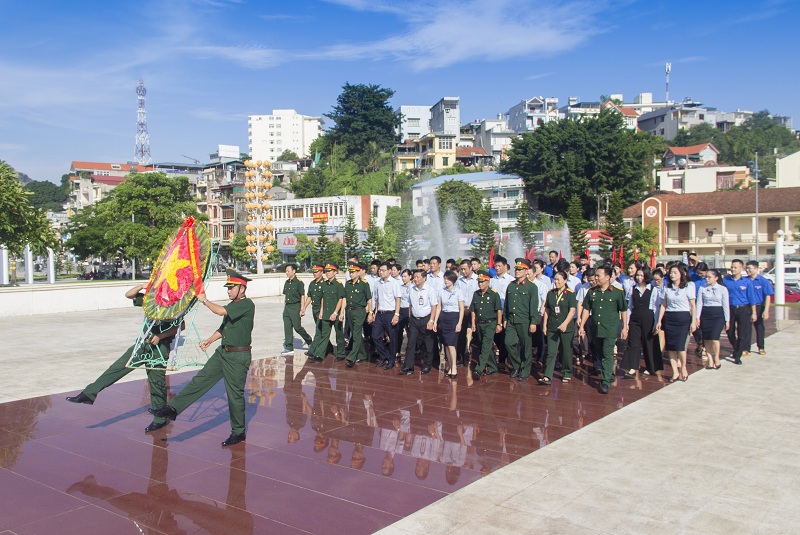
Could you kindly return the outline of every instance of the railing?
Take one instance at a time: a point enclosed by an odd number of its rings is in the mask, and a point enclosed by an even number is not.
[[[756,240],[756,235],[752,233],[743,234],[737,234],[729,233],[724,235],[716,234],[709,236],[683,237],[684,238],[666,237],[666,245],[676,244],[734,244],[741,243],[754,244]],[[760,243],[769,243],[775,240],[771,237],[767,233],[758,233],[758,239]]]

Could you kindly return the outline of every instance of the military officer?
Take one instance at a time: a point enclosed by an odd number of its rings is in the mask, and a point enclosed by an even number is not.
[[[627,321],[627,305],[624,295],[624,291],[611,286],[611,278],[612,268],[608,266],[597,267],[595,272],[598,286],[588,291],[584,299],[582,313],[579,326],[579,332],[580,336],[585,336],[585,326],[591,312],[592,320],[592,343],[596,354],[600,356],[602,369],[599,393],[607,394],[614,379],[614,348],[620,320],[623,326],[620,335],[621,339],[627,339],[628,326]]]
[[[480,270],[477,274],[478,289],[474,292],[471,303],[471,320],[472,330],[477,338],[480,349],[478,363],[473,372],[473,380],[479,380],[480,376],[490,376],[495,374],[498,370],[492,347],[494,336],[502,330],[502,310],[499,294],[493,289],[489,288],[491,277],[486,271]],[[469,362],[468,357],[464,361]]]
[[[214,342],[221,339],[221,343],[203,367],[183,390],[167,404],[157,410],[149,409],[156,416],[174,420],[177,416],[214,386],[220,379],[224,379],[232,431],[230,436],[222,442],[222,446],[232,446],[245,440],[245,413],[244,390],[247,376],[251,361],[251,345],[255,306],[245,294],[247,285],[250,279],[229,268],[225,286],[231,300],[227,305],[223,306],[210,302],[204,293],[197,295],[198,301],[214,313],[223,318],[221,325],[210,337],[200,343],[200,348],[204,351]]]
[[[345,283],[346,317],[352,342],[352,348],[347,360],[347,367],[352,368],[355,363],[368,360],[363,338],[363,330],[365,322],[369,319],[371,321],[373,316],[372,307],[372,295],[369,284],[360,276],[365,267],[359,264],[351,264],[348,269],[351,279]],[[342,360],[344,355],[335,357],[336,362]]]
[[[539,384],[550,385],[552,380],[557,355],[560,345],[562,356],[562,382],[569,382],[572,376],[572,340],[575,330],[573,321],[577,308],[577,301],[574,291],[567,286],[568,276],[564,271],[557,271],[553,278],[555,287],[547,293],[545,302],[543,328],[547,346],[547,354],[544,372],[543,376],[539,379]]]
[[[66,398],[67,401],[92,405],[100,391],[112,385],[136,368],[126,366],[136,346],[132,346],[92,383],[86,387],[76,396]],[[178,330],[176,323],[180,323],[180,319],[175,322],[167,320],[153,324],[150,337],[139,349],[139,353],[148,350],[159,351],[166,361],[169,354],[171,345]],[[165,370],[163,366],[148,368],[147,372],[151,401],[151,408],[158,409],[164,406],[166,402],[166,389]],[[141,307],[143,302],[145,284],[135,286],[126,292],[125,296],[133,301],[134,306]],[[152,423],[145,428],[146,433],[160,429],[167,425],[167,419],[160,417],[155,417]],[[141,365],[144,360],[135,365]]]
[[[315,327],[315,332],[312,341],[317,335],[321,327],[319,316],[324,281],[323,278],[324,265],[316,264],[312,266],[312,273],[313,279],[309,284],[308,291],[305,298],[303,312],[310,304],[312,308],[312,315]],[[308,351],[305,356],[308,356]]]
[[[505,343],[513,368],[510,377],[517,377],[519,381],[527,380],[530,375],[532,360],[531,347],[532,339],[531,334],[535,333],[539,317],[538,302],[538,289],[536,285],[527,280],[528,271],[531,267],[530,261],[518,257],[515,261],[515,280],[508,285],[504,306],[504,313]]]
[[[284,285],[283,292],[285,299],[283,315],[284,333],[284,349],[281,355],[286,356],[294,354],[293,340],[293,331],[298,333],[305,342],[307,346],[311,344],[312,338],[303,327],[301,323],[301,318],[305,312],[305,307],[301,307],[305,300],[305,284],[296,277],[297,266],[294,264],[287,264],[285,270],[287,276],[287,280]]]
[[[325,265],[325,280],[323,284],[323,288],[319,319],[321,325],[318,338],[314,339],[309,350],[309,359],[322,362],[327,355],[327,351],[331,330],[335,329],[336,335],[335,357],[343,357],[345,353],[344,335],[342,325],[344,320],[345,298],[344,286],[337,279],[338,265],[329,263]]]

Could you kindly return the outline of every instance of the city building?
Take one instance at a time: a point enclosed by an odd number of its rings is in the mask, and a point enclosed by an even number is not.
[[[674,104],[641,115],[637,120],[640,131],[649,132],[668,140],[673,139],[681,129],[688,130],[701,123],[711,123],[707,108],[703,107],[701,103],[688,99],[678,104]]]
[[[669,147],[663,158],[663,168],[656,173],[656,190],[678,193],[699,193],[730,189],[736,187],[745,188],[750,187],[749,167],[718,164],[719,150],[711,143],[704,143],[686,147]]]
[[[310,157],[310,144],[323,133],[323,118],[316,116],[308,116],[299,114],[293,109],[274,109],[270,115],[252,115],[248,117],[248,134],[249,152],[253,160],[268,160],[274,162],[286,150],[290,150],[302,157]]]
[[[482,192],[483,196],[491,202],[493,210],[493,218],[501,230],[513,228],[516,224],[517,214],[520,204],[528,205],[530,210],[534,208],[527,198],[524,183],[520,176],[505,174],[495,171],[485,171],[481,172],[439,176],[412,186],[412,210],[415,217],[422,218],[423,224],[428,225],[431,220],[431,205],[436,202],[435,192],[437,188],[446,181],[457,180],[470,184]]]
[[[568,119],[579,119],[585,117],[595,117],[600,114],[601,106],[601,102],[581,102],[578,97],[568,97],[568,104],[559,108],[559,115]]]
[[[455,145],[459,145],[461,124],[460,117],[460,106],[459,97],[443,97],[440,101],[430,108],[430,133],[437,134],[451,135],[454,136]]]
[[[396,149],[393,155],[393,170],[398,173],[406,171],[417,177],[424,172],[438,172],[450,167],[456,163],[457,136],[453,134],[429,133],[417,140],[409,140],[405,143],[396,145]]]
[[[540,126],[549,122],[557,120],[562,117],[559,112],[558,105],[558,98],[538,96],[523,100],[509,109],[507,113],[508,121],[508,128],[517,134],[533,131]]]
[[[663,168],[681,168],[700,167],[713,165],[717,165],[718,158],[720,151],[711,143],[698,144],[698,145],[683,147],[668,147],[663,158]]]
[[[737,110],[734,112],[724,112],[710,113],[709,117],[713,122],[716,128],[724,132],[728,132],[733,126],[740,126],[753,115],[753,111]]]
[[[631,103],[624,103],[624,99],[622,94],[614,94],[610,95],[610,99],[616,101],[623,102],[622,106],[626,108],[631,108],[641,115],[652,111],[670,106],[673,102],[653,102],[653,94],[649,92],[644,92],[637,95]]]
[[[682,194],[664,193],[653,196],[624,210],[624,220],[630,224],[635,222],[658,227],[659,254],[678,255],[685,251],[696,251],[701,257],[708,258],[715,257],[719,259],[714,265],[726,265],[732,259],[737,257],[746,260],[756,257],[756,233],[759,241],[758,257],[763,260],[774,254],[776,231],[793,232],[800,220],[800,187],[760,189],[758,200],[758,216],[756,216],[756,189],[748,189]]]
[[[489,120],[485,119],[479,123],[475,131],[474,147],[478,149],[483,149],[486,155],[491,157],[490,163],[498,164],[505,156],[506,151],[511,148],[511,140],[515,135],[514,131],[509,128],[506,120],[503,119],[502,114],[498,114],[497,119]]]
[[[71,161],[70,176],[71,189],[68,204],[71,209],[78,210],[100,201],[112,190],[124,181],[130,172],[147,172],[154,171],[153,167],[137,165],[133,163],[92,162],[78,161]]]
[[[221,246],[221,254],[227,254],[232,234],[243,231],[247,216],[244,206],[245,180],[244,173],[246,169],[242,161],[225,159],[225,161],[210,162],[203,166],[202,174],[196,180],[194,184],[194,191],[198,211],[208,216],[206,223],[212,242],[217,243]]]
[[[612,100],[608,100],[602,104],[602,107],[611,111],[622,115],[626,128],[634,131],[638,131],[638,118],[640,114],[636,109],[617,104]]]
[[[401,141],[412,140],[416,140],[429,132],[429,128],[431,116],[431,107],[418,105],[402,105],[394,111],[401,114],[401,122],[397,129]]]
[[[800,187],[800,151],[778,158],[776,161],[776,188],[796,187]]]

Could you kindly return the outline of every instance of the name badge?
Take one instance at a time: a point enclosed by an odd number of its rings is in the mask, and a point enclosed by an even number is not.
[[[559,306],[555,306],[555,309],[554,307],[555,314],[560,314],[560,308]]]

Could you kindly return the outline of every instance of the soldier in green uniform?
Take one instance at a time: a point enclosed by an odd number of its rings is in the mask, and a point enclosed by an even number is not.
[[[476,274],[479,288],[474,294],[471,305],[471,320],[472,330],[477,339],[480,350],[478,363],[473,371],[473,380],[479,380],[482,375],[487,377],[495,374],[499,370],[494,356],[492,346],[495,334],[502,331],[502,310],[500,296],[495,290],[489,288],[491,277],[486,271],[481,270]]]
[[[221,344],[202,368],[182,391],[166,405],[157,410],[149,409],[156,416],[174,420],[182,412],[214,386],[220,379],[224,379],[232,431],[228,439],[222,442],[222,446],[232,446],[245,440],[245,411],[244,390],[247,376],[251,361],[251,339],[255,310],[253,302],[244,295],[249,279],[228,268],[226,286],[231,302],[224,306],[218,305],[208,300],[205,294],[198,294],[197,299],[215,314],[223,317],[220,327],[208,338],[200,343],[200,348],[205,351],[214,341],[221,339]]]
[[[552,380],[557,355],[560,347],[562,356],[562,382],[569,382],[572,376],[572,341],[575,329],[573,321],[577,308],[577,299],[575,293],[566,285],[568,275],[563,271],[559,271],[554,274],[553,280],[556,287],[547,293],[545,302],[543,328],[546,341],[547,351],[544,373],[538,382],[544,385],[550,385]]]
[[[345,283],[346,317],[352,342],[352,348],[348,358],[347,368],[351,368],[358,362],[368,360],[363,338],[363,330],[365,322],[372,319],[373,313],[371,309],[372,296],[369,284],[360,275],[366,268],[358,264],[351,264],[349,268],[350,280]],[[335,361],[343,360],[343,356],[336,356]]]
[[[315,332],[311,343],[316,338],[321,326],[319,318],[320,307],[322,298],[322,294],[324,282],[323,277],[324,265],[312,265],[312,271],[313,279],[309,284],[308,291],[306,295],[302,311],[304,313],[310,303],[312,310],[312,315],[315,327]],[[306,352],[307,357],[310,352]],[[312,347],[309,344],[309,349]]]
[[[523,258],[517,258],[515,262],[515,280],[507,285],[504,315],[505,343],[513,368],[510,377],[517,377],[520,382],[528,379],[530,375],[532,360],[531,348],[532,340],[531,334],[535,333],[539,316],[538,303],[538,289],[536,285],[527,280],[527,273],[531,266],[530,262]]]
[[[342,328],[342,323],[344,319],[344,287],[336,278],[339,266],[329,263],[324,270],[326,279],[323,286],[320,314],[320,331],[309,349],[309,359],[322,362],[327,355],[327,349],[331,330],[336,329],[336,338],[335,357],[343,357],[345,352],[344,335]]]
[[[623,290],[618,289],[610,285],[612,268],[608,266],[596,267],[596,277],[598,286],[588,291],[583,303],[583,310],[579,326],[579,335],[585,336],[585,326],[591,312],[593,320],[592,325],[592,342],[595,353],[602,359],[601,383],[599,387],[599,393],[608,394],[610,385],[614,382],[614,356],[613,352],[618,332],[619,322],[622,321],[623,328],[620,334],[621,339],[627,339],[627,305]]]
[[[77,396],[67,397],[66,400],[74,403],[93,404],[99,392],[112,385],[136,368],[126,366],[135,348],[134,344],[104,372],[92,383],[86,387]],[[170,352],[170,348],[178,329],[177,323],[181,320],[172,321],[166,320],[154,323],[149,339],[138,349],[139,353],[151,349],[160,352],[166,360]],[[151,401],[151,408],[158,409],[166,405],[166,391],[165,368],[161,367],[147,369]],[[143,300],[145,284],[135,286],[126,292],[125,297],[133,301],[134,306],[141,307]],[[162,417],[155,417],[152,423],[144,429],[146,433],[160,429],[167,425],[167,420]],[[145,347],[146,343],[152,347]],[[142,365],[140,361],[136,366]]]
[[[304,296],[305,292],[304,283],[296,277],[297,266],[294,264],[287,264],[285,271],[288,278],[284,285],[283,292],[285,299],[283,315],[284,333],[284,349],[281,355],[284,356],[293,355],[294,351],[293,342],[293,331],[298,333],[307,345],[311,344],[312,338],[303,327],[301,323],[301,317],[304,315],[305,307],[301,307],[305,300]]]

